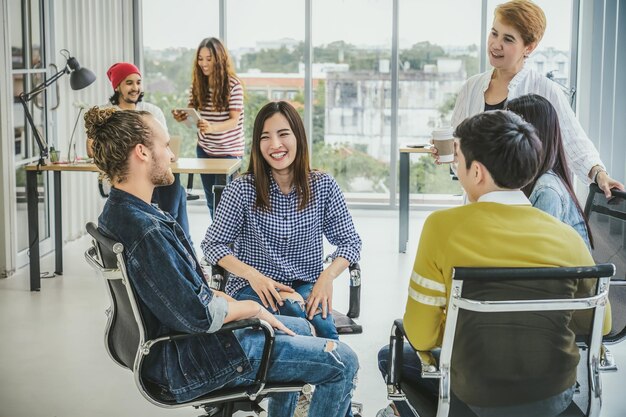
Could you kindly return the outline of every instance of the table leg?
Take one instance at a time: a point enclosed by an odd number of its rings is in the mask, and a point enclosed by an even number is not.
[[[399,176],[399,252],[404,253],[406,252],[409,230],[409,176],[410,174],[409,153],[400,153]]]
[[[26,171],[27,210],[28,216],[29,257],[30,281],[30,291],[40,291],[40,264],[38,216],[38,200],[37,179],[38,171]]]
[[[63,245],[62,222],[62,210],[61,187],[61,171],[54,171],[54,198],[55,220],[55,272],[58,276],[63,274]]]

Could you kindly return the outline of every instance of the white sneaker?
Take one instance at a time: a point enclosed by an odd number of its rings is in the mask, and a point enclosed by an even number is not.
[[[388,407],[382,409],[377,412],[376,417],[397,417],[391,405],[386,406]]]

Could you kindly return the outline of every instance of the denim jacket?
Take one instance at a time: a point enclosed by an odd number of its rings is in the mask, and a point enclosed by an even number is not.
[[[574,228],[584,240],[588,248],[590,248],[589,238],[585,222],[582,216],[578,210],[574,201],[558,176],[550,169],[538,179],[533,189],[529,198],[533,206],[549,214]]]
[[[222,325],[227,312],[227,303],[225,299],[214,295],[206,283],[192,247],[181,228],[170,215],[126,192],[113,188],[99,218],[99,226],[102,232],[123,244],[128,276],[139,299],[138,303],[144,319],[147,338],[151,339],[176,332],[183,333],[207,333],[203,335],[155,345],[146,358],[142,370],[142,376],[161,387],[163,394],[168,395],[179,402],[184,402],[219,388],[239,375],[251,371],[251,366],[235,336],[231,333],[214,334]]]

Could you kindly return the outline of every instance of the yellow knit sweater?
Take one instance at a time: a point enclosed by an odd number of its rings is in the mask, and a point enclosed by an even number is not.
[[[411,277],[408,300],[404,317],[404,326],[411,344],[418,350],[427,351],[440,346],[445,324],[445,313],[451,285],[452,267],[535,267],[586,266],[595,264],[586,246],[574,229],[545,213],[530,206],[518,206],[487,202],[480,202],[431,214],[424,225]],[[463,312],[459,317],[452,361],[452,389],[461,400],[471,405],[492,407],[517,404],[543,399],[561,392],[574,384],[579,355],[575,344],[574,323],[589,323],[581,317],[574,321],[570,312],[558,312],[523,314],[498,313],[489,315]],[[499,298],[570,298],[576,294],[589,294],[594,281],[588,280],[551,281],[475,283],[464,285],[464,295],[488,297],[496,291]],[[610,329],[610,307],[605,322],[606,330]]]

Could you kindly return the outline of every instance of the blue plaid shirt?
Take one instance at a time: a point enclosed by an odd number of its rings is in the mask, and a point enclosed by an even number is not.
[[[315,282],[323,269],[323,236],[337,248],[331,257],[342,257],[353,263],[360,259],[361,240],[355,229],[340,188],[331,176],[314,170],[310,176],[312,198],[308,206],[302,211],[298,211],[298,196],[294,188],[288,195],[284,195],[270,175],[270,212],[255,209],[256,193],[253,176],[247,175],[238,178],[226,187],[216,211],[214,221],[208,229],[201,246],[208,263],[215,264],[223,257],[230,254],[278,282],[289,285],[294,281]],[[247,280],[231,275],[225,291],[232,296],[249,284]]]

